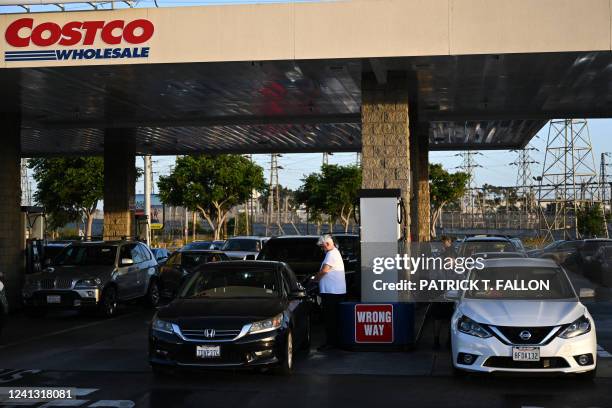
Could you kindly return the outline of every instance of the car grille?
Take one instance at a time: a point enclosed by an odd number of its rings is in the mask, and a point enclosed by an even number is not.
[[[63,278],[56,279],[41,279],[40,284],[41,289],[68,289],[72,288],[73,281],[71,279]]]
[[[181,329],[181,332],[186,339],[191,340],[197,341],[218,340],[224,340],[229,341],[234,339],[240,334],[241,330],[237,330],[233,329],[230,330],[226,329]]]
[[[540,344],[551,332],[556,326],[528,327],[495,326],[490,326],[497,328],[502,335],[509,340],[511,344]],[[528,339],[523,339],[520,335],[523,331],[528,331],[532,336]],[[551,336],[546,343],[555,337]],[[506,343],[503,339],[499,339]]]
[[[515,369],[545,369],[566,368],[570,366],[565,359],[560,357],[553,357],[541,358],[540,361],[515,361],[510,357],[506,357],[494,356],[487,359],[483,365],[484,367]]]

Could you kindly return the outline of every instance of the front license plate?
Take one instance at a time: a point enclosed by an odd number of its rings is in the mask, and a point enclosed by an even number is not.
[[[540,347],[513,347],[513,361],[540,361]]]
[[[220,346],[196,346],[196,357],[201,358],[215,358],[220,357]]]
[[[48,295],[47,298],[47,303],[61,303],[61,296],[57,295]]]

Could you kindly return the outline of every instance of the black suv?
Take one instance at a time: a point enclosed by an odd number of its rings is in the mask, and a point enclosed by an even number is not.
[[[22,294],[27,314],[38,315],[43,314],[49,308],[66,308],[82,310],[98,310],[101,315],[110,317],[115,314],[118,302],[139,298],[145,298],[151,306],[157,306],[160,297],[158,283],[158,263],[148,247],[142,243],[126,241],[102,241],[94,242],[73,243],[65,248],[55,259],[52,266],[48,266],[41,272],[27,275]]]

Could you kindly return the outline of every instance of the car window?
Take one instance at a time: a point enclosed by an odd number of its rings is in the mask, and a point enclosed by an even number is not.
[[[478,289],[470,290],[465,293],[465,298],[480,299],[496,299],[503,300],[522,299],[531,300],[546,299],[550,300],[557,299],[572,299],[576,297],[570,282],[562,269],[553,267],[521,267],[510,266],[506,267],[488,267],[480,270],[473,269],[469,279],[479,285]],[[547,283],[547,287],[543,285],[540,287],[534,286],[535,289],[529,289],[527,285],[525,289],[517,290],[512,288],[504,289],[497,289],[495,282],[522,282],[526,285],[531,281]],[[487,281],[492,283],[485,288],[483,282]]]
[[[462,256],[466,257],[471,256],[475,253],[482,252],[516,252],[516,247],[512,242],[508,241],[468,241],[463,244],[462,249]]]
[[[260,253],[258,259],[263,260],[272,260],[290,263],[305,262],[320,262],[324,259],[324,254],[316,244],[317,239],[277,239],[268,241]]]
[[[168,266],[180,265],[181,261],[181,252],[178,252],[169,257],[166,263]]]
[[[140,245],[139,243],[138,248],[142,255],[145,261],[148,261],[152,259],[151,253],[150,252],[148,248],[141,244]]]
[[[183,288],[180,297],[183,298],[269,298],[280,297],[282,290],[276,273],[273,268],[237,266],[233,268],[225,267],[212,267],[212,263],[210,268],[202,269],[195,273]]]
[[[102,246],[96,245],[94,246],[76,245],[65,248],[63,252],[58,255],[54,264],[61,265],[114,265],[116,256],[117,247],[113,246]]]
[[[288,265],[285,265],[285,266],[282,271],[283,275],[285,279],[289,285],[290,289],[289,291],[295,291],[300,290],[299,284],[294,272],[293,271]]]
[[[261,248],[261,244],[259,240],[253,239],[242,239],[239,238],[235,239],[229,239],[223,246],[222,250],[227,251],[237,251],[258,252]]]
[[[571,242],[566,242],[559,245],[558,245],[556,249],[561,250],[566,250],[575,249],[576,246],[575,243]]]
[[[130,245],[130,249],[131,257],[134,263],[136,264],[141,263],[145,261],[144,256],[140,250],[139,246],[137,245]]]

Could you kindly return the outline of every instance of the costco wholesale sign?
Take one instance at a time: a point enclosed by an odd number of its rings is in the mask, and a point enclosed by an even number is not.
[[[393,324],[393,304],[357,304],[355,307],[355,343],[393,343],[394,339]]]
[[[146,19],[124,20],[120,19],[105,21],[101,20],[85,21],[71,21],[61,25],[54,22],[36,22],[32,17],[16,19],[7,28],[5,32],[5,39],[8,45],[18,50],[5,51],[5,61],[51,61],[76,60],[149,58],[150,48],[143,45],[153,37],[155,30],[153,23]],[[87,48],[99,40],[111,47],[105,48]],[[37,47],[43,49],[29,50],[24,48]]]

